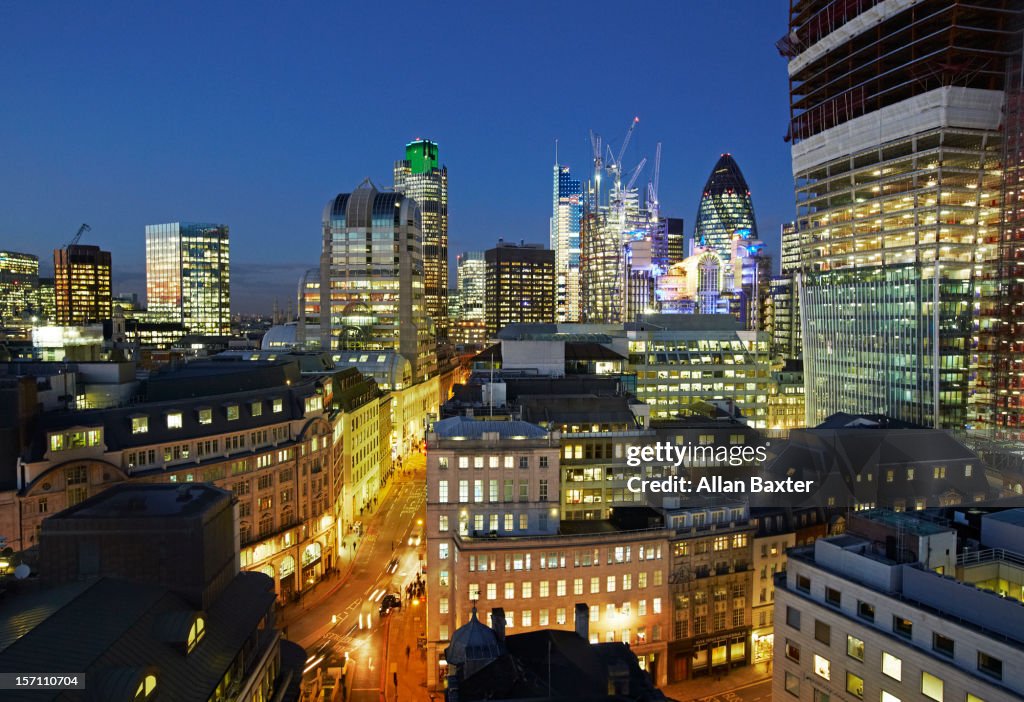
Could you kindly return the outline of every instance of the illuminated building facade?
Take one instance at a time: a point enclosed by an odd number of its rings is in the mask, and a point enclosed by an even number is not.
[[[370,350],[396,349],[410,361],[415,383],[435,374],[437,366],[434,338],[425,304],[420,209],[416,201],[399,193],[381,192],[367,179],[353,192],[340,194],[328,202],[323,212],[323,242],[320,273],[320,326],[321,348],[332,352],[339,349]]]
[[[422,264],[424,280],[424,301],[426,313],[431,317],[439,339],[446,339],[449,323],[447,304],[448,276],[448,180],[446,166],[439,165],[437,144],[428,140],[417,139],[406,145],[405,159],[394,163],[394,190],[413,199],[418,203],[421,215],[422,249]]]
[[[20,320],[24,314],[33,308],[33,295],[39,283],[39,260],[35,255],[8,251],[0,251],[0,323],[7,323]]]
[[[692,247],[711,248],[718,254],[727,267],[731,263],[733,238],[740,231],[746,232],[746,238],[757,239],[757,231],[750,191],[736,161],[729,153],[721,155],[705,185],[697,213]]]
[[[977,374],[978,387],[973,387],[974,331],[982,323],[974,309],[983,292],[977,281],[999,256],[996,244],[1000,211],[1000,125],[1004,98],[1005,60],[1010,39],[1008,4],[1000,0],[870,4],[839,12],[826,0],[800,0],[791,4],[789,34],[777,44],[788,61],[791,103],[790,138],[800,240],[800,311],[807,391],[808,424],[816,424],[837,411],[882,414],[928,426],[962,430],[975,422],[970,400],[986,405],[985,373]]]
[[[744,331],[732,315],[661,314],[644,316],[640,321],[625,325],[628,351],[628,368],[636,373],[636,398],[650,406],[651,419],[668,419],[691,411],[694,404],[701,402],[719,405],[732,415],[737,415],[753,428],[765,429],[768,421],[768,399],[772,387],[770,337],[766,332]]]
[[[230,333],[230,258],[228,225],[220,224],[177,222],[146,226],[147,305],[149,313],[161,321],[181,323],[188,333],[206,335],[225,335]]]
[[[486,265],[484,252],[480,251],[462,252],[457,257],[457,289],[460,311],[460,319],[482,322],[486,320]]]
[[[499,239],[497,246],[485,252],[486,277],[485,306],[487,336],[492,337],[507,325],[514,323],[554,322],[556,311],[556,289],[555,252],[538,244],[514,244]]]
[[[427,683],[432,689],[441,683],[443,652],[454,631],[470,619],[472,606],[480,610],[504,608],[506,627],[511,633],[547,629],[574,629],[574,605],[585,601],[590,611],[589,640],[626,642],[658,685],[666,681],[665,653],[669,628],[667,532],[664,528],[615,528],[614,522],[566,522],[558,515],[560,435],[524,421],[486,421],[457,417],[437,422],[427,439],[427,591]]]
[[[297,297],[297,303],[298,315],[296,337],[297,341],[302,347],[312,350],[320,349],[321,298],[320,291],[320,269],[309,269],[302,276],[298,284]]]
[[[556,319],[560,322],[576,322],[580,320],[580,230],[583,213],[583,197],[580,179],[572,179],[569,166],[555,164],[554,172],[553,212],[551,222],[551,249],[555,251],[557,279],[556,304]]]
[[[112,309],[111,254],[96,246],[75,244],[64,248],[54,250],[55,318],[58,325],[70,326],[101,322],[110,318]]]

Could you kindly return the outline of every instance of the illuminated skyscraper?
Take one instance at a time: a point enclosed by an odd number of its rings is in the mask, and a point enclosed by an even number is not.
[[[39,283],[39,261],[35,255],[6,251],[0,251],[0,323],[8,322],[20,319],[24,313],[32,307],[33,294]]]
[[[227,225],[218,224],[176,222],[146,226],[147,307],[151,314],[165,321],[181,323],[188,333],[206,335],[227,335],[230,331],[229,229]]]
[[[421,216],[422,244],[422,263],[425,286],[424,295],[426,312],[432,319],[439,339],[446,339],[449,325],[447,306],[448,276],[448,180],[446,167],[438,164],[438,145],[432,141],[418,139],[406,145],[405,159],[394,163],[394,190],[414,199],[419,205]]]
[[[704,188],[695,223],[693,246],[713,248],[727,266],[731,261],[732,239],[741,230],[750,230],[746,238],[758,239],[755,217],[749,188],[736,162],[729,153],[722,155],[714,167]]]
[[[323,212],[323,240],[320,273],[320,324],[321,348],[326,351],[341,349],[372,350],[395,349],[410,362],[416,382],[435,374],[437,365],[435,343],[424,301],[424,272],[420,208],[416,200],[396,192],[379,192],[367,178],[354,192],[340,194],[328,202]]]
[[[496,247],[485,252],[486,270],[486,329],[488,336],[492,337],[507,325],[514,323],[555,322],[555,253],[539,244],[515,244],[499,240]]]
[[[486,285],[486,266],[484,253],[480,251],[463,252],[457,256],[457,290],[461,319],[482,322],[486,319],[485,305]]]
[[[74,326],[101,322],[110,318],[112,309],[111,252],[103,251],[97,246],[74,244],[54,251],[55,291],[55,320],[58,325]]]
[[[569,166],[554,164],[553,211],[550,228],[550,245],[556,256],[556,314],[558,322],[576,322],[580,320],[580,232],[583,209],[581,181],[571,177]]]
[[[970,404],[987,404],[984,373],[975,374],[977,335],[986,323],[976,310],[987,293],[980,281],[997,260],[1000,210],[1000,144],[1006,61],[1012,42],[1010,3],[999,0],[925,0],[915,3],[861,3],[839,11],[829,0],[796,0],[790,4],[789,33],[776,44],[789,61],[791,121],[789,131],[800,244],[800,302],[808,424],[814,425],[835,412],[880,413],[922,425],[953,429],[970,428],[978,418]]]

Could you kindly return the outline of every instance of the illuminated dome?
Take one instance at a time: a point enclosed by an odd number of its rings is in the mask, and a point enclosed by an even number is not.
[[[694,246],[713,248],[725,264],[731,260],[732,239],[736,234],[745,239],[758,239],[750,190],[737,163],[731,155],[727,153],[722,155],[714,167],[704,188],[697,215],[694,233]]]

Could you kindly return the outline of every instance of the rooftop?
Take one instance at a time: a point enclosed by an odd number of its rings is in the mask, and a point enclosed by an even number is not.
[[[462,416],[458,416],[435,422],[432,430],[438,438],[451,439],[482,439],[484,433],[498,433],[501,439],[545,438],[549,435],[546,430],[533,424],[517,420],[502,421],[486,420],[476,420]]]
[[[231,493],[210,484],[198,483],[188,483],[180,485],[159,483],[147,484],[120,483],[63,511],[59,516],[64,519],[106,519],[152,517],[185,516],[200,514],[221,501],[231,501]]]

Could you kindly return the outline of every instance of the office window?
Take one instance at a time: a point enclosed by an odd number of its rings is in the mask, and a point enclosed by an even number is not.
[[[933,650],[946,656],[953,657],[954,655],[955,644],[953,639],[937,633],[933,633]]]
[[[512,582],[506,582],[504,588],[504,596],[506,600],[515,600],[515,584]]]
[[[442,543],[438,545],[438,551],[439,559],[443,560],[448,558],[449,545],[446,543]]]
[[[480,585],[475,583],[471,583],[468,588],[468,592],[470,601],[476,601],[480,599]]]
[[[448,503],[448,480],[439,480],[438,483],[439,494],[438,499],[439,503]]]
[[[937,702],[943,702],[943,694],[944,682],[942,679],[927,672],[922,672],[921,687],[921,693],[925,696]]]
[[[796,662],[800,662],[800,649],[798,645],[789,640],[786,640],[785,650],[785,654],[787,658]]]
[[[469,501],[469,480],[459,480],[459,502],[464,503]]]
[[[198,417],[199,423],[204,425],[208,425],[212,423],[212,409],[208,408],[204,408],[198,410]]]
[[[910,620],[893,614],[893,632],[908,639],[912,638],[912,632],[913,626]]]
[[[529,458],[524,456],[519,458],[519,469],[529,469]]]
[[[549,610],[545,608],[539,610],[538,622],[539,626],[548,626],[549,622]]]
[[[986,702],[986,700],[971,693],[967,693],[966,702]]]
[[[810,578],[804,575],[797,575],[796,582],[796,588],[804,592],[810,592],[811,583]]]
[[[830,702],[830,697],[829,693],[823,691],[816,688],[815,687],[814,692],[813,702]]]
[[[864,641],[851,635],[847,635],[847,655],[859,661],[864,661]]]
[[[279,413],[283,411],[283,400],[279,398],[272,400],[272,413]]]
[[[239,406],[236,404],[231,404],[226,407],[226,416],[229,421],[233,421],[239,419]]]
[[[133,417],[131,420],[133,434],[148,433],[148,417]]]
[[[979,671],[1000,680],[1002,679],[1003,664],[1001,660],[983,652],[979,651],[977,659],[977,666]]]
[[[521,588],[521,598],[528,599],[532,597],[532,582],[527,581],[522,583]]]
[[[882,656],[882,672],[886,675],[898,681],[902,680],[902,660],[892,654],[883,651]]]
[[[566,611],[564,607],[556,608],[556,624],[562,625],[566,623]]]
[[[830,673],[830,661],[822,656],[815,654],[813,660],[815,674],[827,680],[831,680]]]
[[[544,598],[548,598],[550,593],[549,581],[539,581],[539,597]]]
[[[846,691],[858,698],[863,699],[864,693],[864,683],[863,678],[851,672],[847,672],[846,681]]]
[[[815,639],[820,642],[826,645],[830,645],[830,626],[826,623],[819,620],[815,620]]]
[[[787,605],[786,616],[787,624],[791,627],[798,630],[800,629],[800,611]]]
[[[497,587],[496,583],[488,583],[486,587],[486,598],[489,600],[495,600],[497,596]]]
[[[584,582],[582,578],[575,578],[573,581],[573,589],[574,595],[582,595],[584,591]],[[559,581],[560,585],[563,581]],[[563,592],[559,594],[565,594]]]
[[[787,671],[785,674],[785,687],[786,691],[795,696],[800,697],[800,678],[797,676]]]
[[[833,605],[837,607],[841,605],[841,595],[840,591],[826,586],[825,593],[825,599],[828,604]]]
[[[901,702],[900,698],[897,697],[888,692],[883,690],[881,693],[881,702]]]
[[[467,456],[460,456],[458,459],[458,468],[463,469],[467,469],[469,465],[469,460]]]
[[[474,469],[482,469],[484,466],[484,456],[474,456],[473,459]]]
[[[592,577],[590,581],[590,593],[595,594],[600,592],[600,577]]]
[[[262,415],[262,401],[253,401],[250,405],[250,412],[252,417],[258,417]]]
[[[858,601],[858,616],[863,619],[873,622],[875,618],[875,609],[873,605],[863,601]]]
[[[167,414],[167,429],[175,429],[182,428],[183,424],[182,412],[172,412]]]

